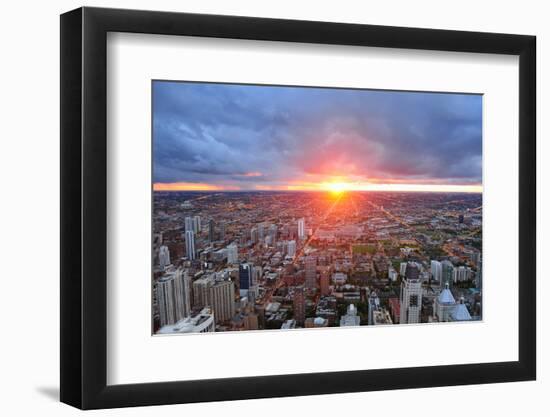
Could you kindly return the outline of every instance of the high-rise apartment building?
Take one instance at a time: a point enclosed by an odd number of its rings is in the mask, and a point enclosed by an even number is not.
[[[307,289],[312,289],[317,287],[317,258],[311,255],[307,255],[305,259],[305,285]]]
[[[192,260],[196,259],[196,257],[194,233],[192,230],[189,230],[185,232],[185,236],[186,254],[188,260]]]
[[[213,311],[216,323],[222,323],[232,318],[235,313],[235,300],[234,285],[231,280],[217,279],[214,273],[200,278],[193,282],[193,299],[195,307],[210,307]]]
[[[306,309],[305,303],[304,288],[301,286],[295,288],[293,296],[293,301],[294,319],[298,324],[303,326],[305,321],[305,307]]]
[[[293,241],[288,241],[287,246],[287,255],[292,258],[296,255],[296,241],[292,240]]]
[[[436,260],[432,260],[431,263],[431,274],[432,280],[439,282],[441,282],[442,276],[442,263]]]
[[[400,307],[400,324],[415,323],[420,323],[421,317],[422,295],[422,283],[419,277],[419,268],[414,262],[408,262],[406,267],[405,278],[402,282],[401,286]]]
[[[173,324],[184,318],[189,316],[191,311],[190,292],[190,279],[187,273],[180,269],[166,274],[157,281],[156,290],[156,296],[159,310],[160,322],[161,327],[167,325]]]
[[[159,256],[158,254],[159,264],[160,268],[163,270],[171,263],[170,260],[170,256],[169,249],[167,246],[163,245],[159,247]]]
[[[305,239],[305,220],[306,219],[302,218],[298,220],[298,238],[302,240],[303,239]]]

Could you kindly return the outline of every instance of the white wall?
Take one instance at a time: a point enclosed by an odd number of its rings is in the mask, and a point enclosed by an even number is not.
[[[1,280],[0,304],[3,334],[0,346],[0,407],[3,415],[77,415],[76,410],[57,402],[58,384],[58,353],[59,191],[58,123],[59,117],[59,14],[82,5],[78,1],[61,0],[55,2],[21,1],[4,2],[2,9],[1,31],[0,146],[0,178],[3,196],[0,212],[1,249],[0,274]],[[540,213],[550,210],[549,189],[543,192],[542,181],[549,181],[550,167],[541,168],[541,162],[550,157],[549,145],[540,139],[549,134],[549,122],[541,117],[550,96],[550,84],[542,73],[550,74],[550,29],[543,1],[463,1],[455,2],[409,0],[380,2],[324,1],[190,0],[185,2],[162,0],[88,1],[86,5],[319,20],[532,34],[538,36],[538,64],[539,210],[539,258],[550,249],[550,221]],[[538,348],[539,352],[539,380],[535,382],[293,398],[103,411],[93,415],[170,415],[198,413],[202,415],[293,415],[304,413],[328,416],[343,412],[396,415],[425,415],[443,406],[449,416],[480,415],[543,415],[550,407],[548,399],[550,369],[545,351],[549,351],[550,327],[545,323],[548,313],[541,308],[539,300]],[[539,267],[539,294],[550,291],[550,286]]]

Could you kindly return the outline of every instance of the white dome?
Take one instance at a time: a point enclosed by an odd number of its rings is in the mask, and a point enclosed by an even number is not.
[[[455,304],[455,300],[451,292],[448,288],[445,288],[440,294],[438,298],[438,302],[441,304]]]

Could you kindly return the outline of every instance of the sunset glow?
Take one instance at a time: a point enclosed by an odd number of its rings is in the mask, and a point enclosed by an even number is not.
[[[252,190],[259,191],[306,191],[329,192],[335,194],[340,194],[344,192],[370,191],[374,192],[378,191],[383,192],[445,192],[468,193],[481,193],[483,188],[481,184],[469,185],[439,184],[390,183],[347,183],[343,182],[331,183],[309,183],[293,183],[285,185],[255,186]],[[154,183],[154,191],[250,191],[250,189],[233,186],[226,186],[209,184],[193,183]]]

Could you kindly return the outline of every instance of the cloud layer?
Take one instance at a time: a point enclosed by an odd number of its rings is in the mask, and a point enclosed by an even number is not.
[[[454,184],[480,184],[482,168],[482,96],[470,95],[292,87],[280,87],[155,81],[153,85],[153,125],[154,183],[206,184],[220,188],[243,189],[268,189],[303,183],[316,183],[342,177],[347,181],[379,183]]]

